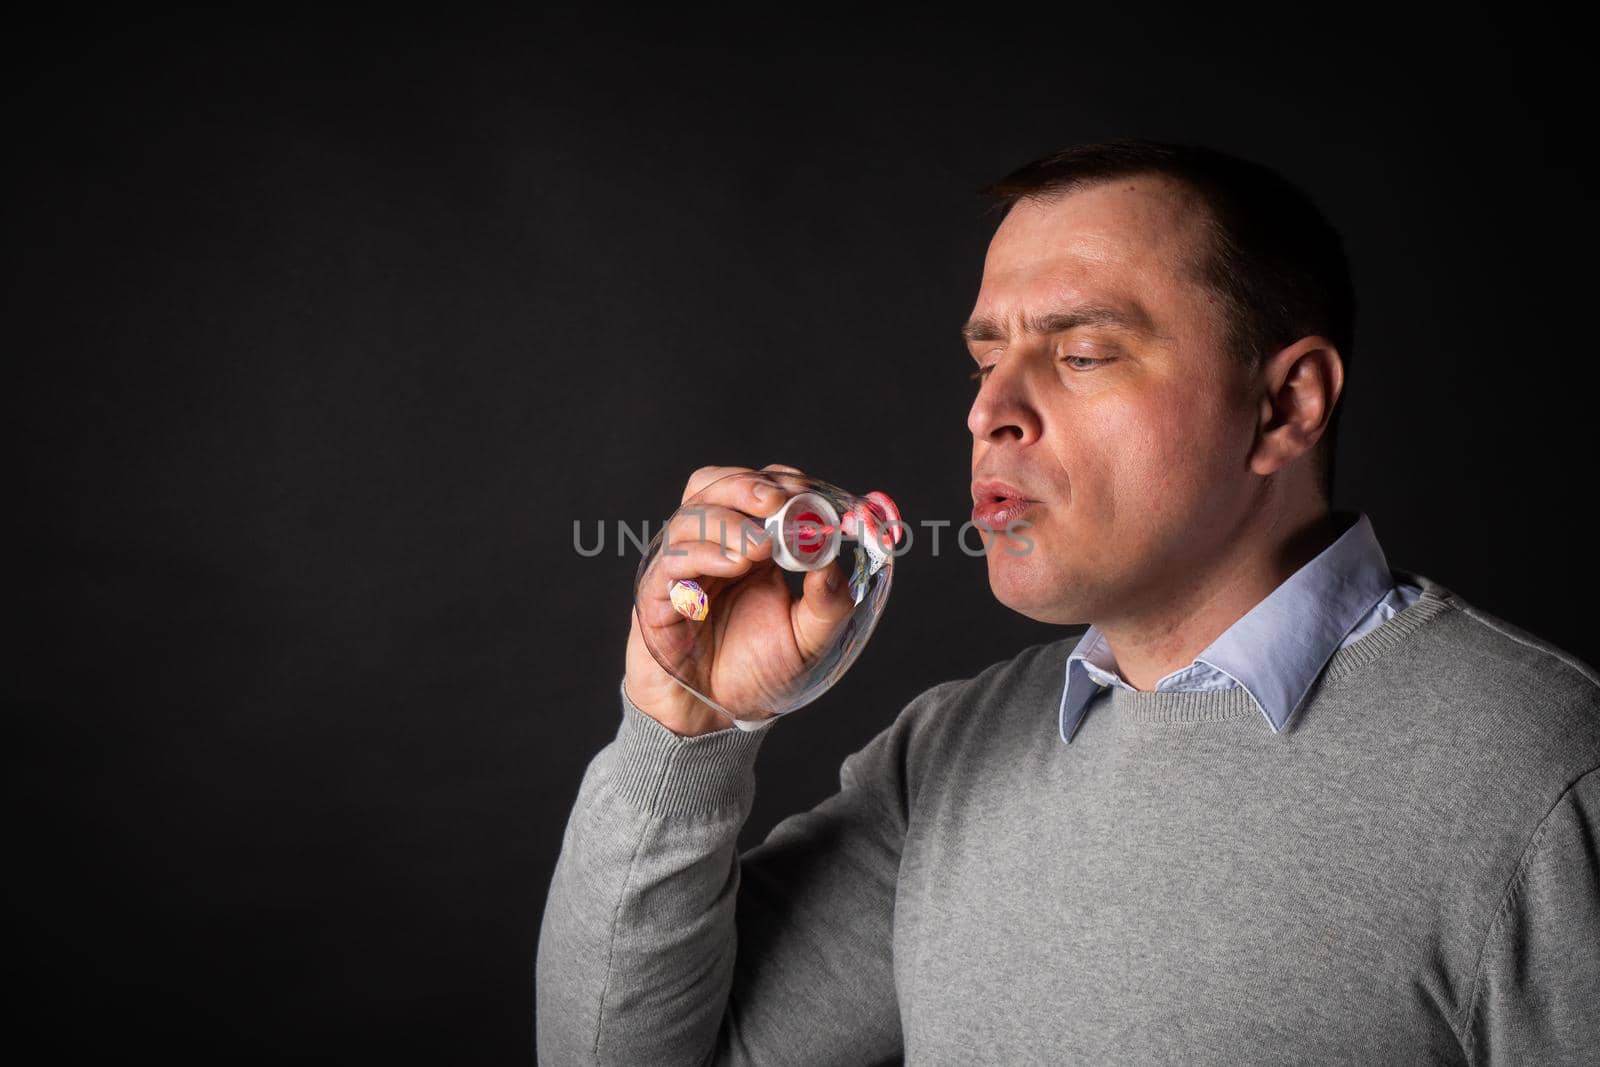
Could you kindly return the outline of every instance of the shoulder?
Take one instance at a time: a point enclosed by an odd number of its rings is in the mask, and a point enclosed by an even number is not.
[[[1509,772],[1533,776],[1562,789],[1600,764],[1600,671],[1539,633],[1504,619],[1443,586],[1433,583],[1449,607],[1414,637],[1420,638],[1412,654],[1403,660],[1419,672],[1407,693],[1463,748],[1478,748]]]
[[[1492,613],[1456,592],[1439,587],[1453,611],[1446,613],[1447,626],[1435,628],[1436,635],[1446,641],[1454,652],[1455,672],[1462,680],[1502,695],[1522,695],[1531,712],[1568,710],[1591,715],[1600,712],[1600,670],[1543,636]]]
[[[977,671],[929,686],[913,697],[873,742],[897,750],[911,782],[939,776],[976,747],[991,751],[1009,739],[1023,740],[1028,734],[1055,738],[1067,658],[1080,636],[1076,630],[1068,636],[1027,646],[1011,656],[988,664]]]
[[[1492,613],[1452,592],[1451,603],[1463,618],[1471,646],[1477,650],[1498,670],[1511,672],[1520,679],[1540,682],[1544,688],[1570,691],[1576,696],[1600,697],[1600,671],[1549,640]]]
[[[999,709],[1052,696],[1059,699],[1065,676],[1066,659],[1080,636],[1075,632],[1069,636],[1030,645],[1007,658],[993,662],[970,674],[941,682],[922,691],[901,712],[908,728],[918,731],[950,728],[964,711],[986,717]]]

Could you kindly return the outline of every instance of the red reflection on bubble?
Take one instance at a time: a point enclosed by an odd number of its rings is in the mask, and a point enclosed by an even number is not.
[[[794,517],[793,522],[796,535],[796,545],[801,552],[812,554],[820,551],[833,528],[824,523],[822,516],[813,511],[805,511]]]
[[[901,543],[905,534],[899,510],[890,497],[880,491],[873,491],[867,495],[865,505],[846,513],[837,526],[825,523],[821,515],[809,509],[790,518],[786,524],[792,536],[791,541],[798,551],[809,554],[820,552],[831,536],[837,532],[864,542],[870,539],[885,549]]]

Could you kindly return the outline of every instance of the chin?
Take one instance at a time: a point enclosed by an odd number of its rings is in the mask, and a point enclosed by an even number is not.
[[[1067,574],[1051,566],[1045,555],[1037,550],[1025,556],[1007,556],[1003,549],[988,558],[988,570],[991,590],[997,600],[1010,609],[1038,622],[1069,625],[1077,623],[1073,609],[1072,582]]]

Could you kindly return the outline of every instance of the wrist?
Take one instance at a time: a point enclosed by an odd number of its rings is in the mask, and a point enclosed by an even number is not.
[[[642,692],[640,697],[636,697],[624,678],[622,685],[622,696],[639,711],[680,737],[696,737],[734,727],[731,720],[678,686],[673,687],[676,691],[669,696]]]

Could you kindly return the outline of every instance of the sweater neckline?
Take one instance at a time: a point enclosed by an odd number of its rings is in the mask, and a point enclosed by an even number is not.
[[[1419,586],[1422,591],[1417,599],[1360,638],[1332,654],[1305,699],[1329,685],[1340,685],[1407,639],[1411,635],[1444,612],[1458,606],[1453,591],[1423,574],[1390,566],[1396,580]],[[1118,718],[1137,723],[1173,723],[1214,721],[1253,716],[1264,719],[1264,714],[1246,688],[1236,685],[1225,689],[1136,691],[1120,686],[1107,687],[1099,696],[1118,709]],[[1298,709],[1289,723],[1300,718]],[[1265,720],[1262,727],[1272,730]]]

